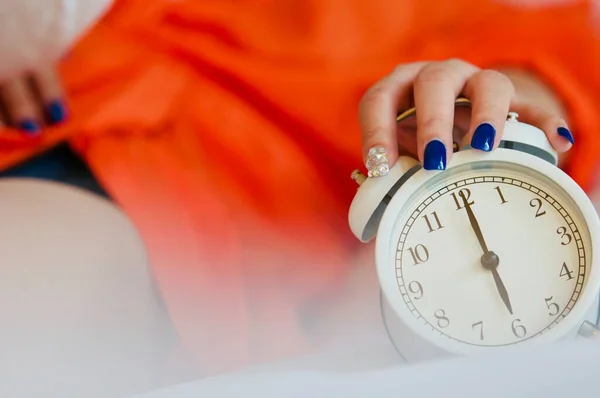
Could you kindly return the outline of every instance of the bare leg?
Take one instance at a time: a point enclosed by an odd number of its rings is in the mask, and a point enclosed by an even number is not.
[[[33,180],[0,180],[0,397],[72,397],[118,396],[160,387],[169,352],[174,342],[174,333],[153,284],[142,243],[130,222],[109,202],[68,186]]]

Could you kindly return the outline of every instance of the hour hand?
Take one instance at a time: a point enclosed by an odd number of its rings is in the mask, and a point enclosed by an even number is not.
[[[497,269],[494,268],[492,271],[495,283],[501,298],[503,301],[510,314],[513,315],[512,305],[511,305],[509,296],[504,284],[503,283],[498,273]]]
[[[508,293],[506,288],[497,270],[499,263],[499,258],[494,252],[490,251],[482,256],[481,261],[483,267],[491,271],[494,279],[494,281],[500,296],[506,307],[511,315],[513,315],[512,307]]]

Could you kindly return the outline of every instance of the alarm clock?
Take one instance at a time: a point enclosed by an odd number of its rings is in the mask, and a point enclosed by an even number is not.
[[[517,114],[511,112],[507,117],[501,143],[498,148],[490,152],[477,151],[467,146],[457,149],[444,171],[431,171],[423,169],[416,159],[402,155],[384,177],[366,177],[356,169],[351,175],[360,184],[349,210],[349,227],[361,242],[375,241],[375,261],[381,293],[381,313],[390,338],[398,351],[407,361],[414,362],[452,355],[467,356],[550,343],[583,335],[589,337],[600,336],[597,326],[600,284],[600,231],[600,220],[592,202],[578,184],[557,166],[558,157],[542,130],[534,126],[519,122]],[[399,116],[398,122],[416,113],[413,109]]]

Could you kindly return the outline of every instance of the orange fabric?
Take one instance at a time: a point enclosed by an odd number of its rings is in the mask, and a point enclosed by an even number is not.
[[[203,1],[119,0],[108,15],[82,40],[61,66],[73,117],[67,126],[47,130],[44,137],[33,142],[12,131],[2,132],[0,166],[5,168],[66,138],[87,161],[97,176],[138,227],[146,244],[156,280],[184,344],[212,373],[258,360],[280,358],[312,345],[303,333],[301,312],[323,296],[334,294],[359,245],[347,228],[347,210],[356,188],[348,173],[361,163],[357,103],[366,88],[401,62],[459,57],[486,67],[516,66],[534,69],[570,104],[570,116],[577,141],[568,171],[587,190],[600,152],[600,82],[598,74],[599,36],[592,35],[591,1],[540,10],[526,10],[481,0],[430,1],[388,0],[233,0]],[[248,343],[250,337],[270,336],[279,331],[282,340],[254,346]]]

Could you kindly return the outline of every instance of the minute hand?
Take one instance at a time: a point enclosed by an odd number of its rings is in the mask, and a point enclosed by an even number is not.
[[[483,251],[483,254],[480,261],[483,267],[491,271],[493,275],[494,281],[499,294],[506,307],[511,315],[513,314],[512,305],[511,305],[509,296],[505,286],[497,270],[499,263],[499,258],[495,253],[489,250],[482,233],[481,229],[469,203],[464,191],[459,191],[459,195],[463,200],[465,208],[473,230]]]
[[[482,232],[478,222],[472,210],[464,191],[459,191],[459,195],[463,200],[464,204],[470,223],[475,234],[484,253],[490,252],[489,251]]]

